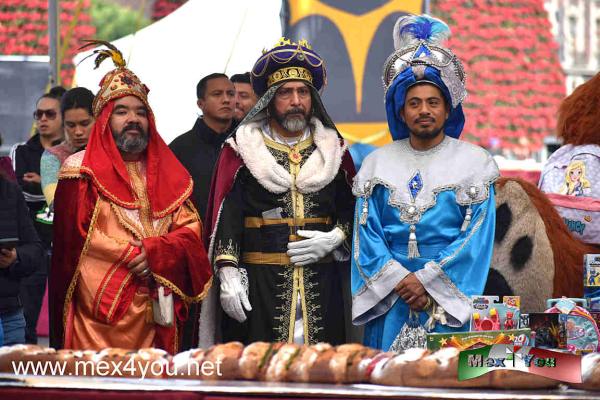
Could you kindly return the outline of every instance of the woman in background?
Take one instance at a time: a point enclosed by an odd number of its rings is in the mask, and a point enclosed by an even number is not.
[[[61,112],[63,121],[65,136],[65,140],[59,145],[51,147],[45,151],[41,159],[41,172],[42,190],[47,202],[51,209],[58,180],[58,174],[64,160],[71,155],[85,148],[94,122],[92,106],[94,95],[91,91],[83,87],[77,87],[68,91],[63,95],[61,103]]]

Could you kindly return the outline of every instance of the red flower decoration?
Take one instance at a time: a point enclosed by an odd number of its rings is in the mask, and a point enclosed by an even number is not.
[[[492,138],[503,147],[510,148],[522,155],[539,150],[543,144],[543,137],[554,134],[558,107],[565,94],[564,74],[557,55],[557,46],[551,34],[551,27],[542,0],[522,0],[518,2],[507,0],[434,0],[431,7],[432,13],[450,24],[452,32],[448,45],[463,62],[467,73],[468,96],[464,108],[467,122],[462,138],[486,146]]]

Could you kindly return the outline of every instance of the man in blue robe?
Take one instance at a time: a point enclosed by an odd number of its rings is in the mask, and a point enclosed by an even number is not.
[[[446,24],[428,16],[406,16],[400,18],[394,29],[395,52],[389,57],[384,67],[385,104],[389,128],[394,141],[367,156],[354,182],[353,193],[357,196],[352,264],[353,324],[365,326],[364,344],[377,348],[396,351],[415,346],[424,346],[424,331],[467,331],[471,307],[470,296],[483,294],[492,255],[495,224],[495,207],[493,183],[499,175],[498,167],[489,153],[477,146],[458,140],[464,125],[464,116],[461,105],[466,95],[464,70],[460,62],[452,52],[440,44],[450,33]]]

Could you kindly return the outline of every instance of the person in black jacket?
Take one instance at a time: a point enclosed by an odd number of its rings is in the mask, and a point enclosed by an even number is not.
[[[173,140],[169,146],[175,155],[188,171],[194,180],[193,195],[193,202],[202,220],[204,220],[213,170],[222,145],[232,130],[235,104],[235,89],[233,84],[225,74],[213,73],[201,79],[197,86],[197,104],[203,113],[202,117],[198,118],[192,129]]]
[[[173,140],[169,146],[177,158],[192,176],[193,182],[193,188],[192,201],[199,214],[202,221],[204,222],[212,176],[219,153],[223,143],[227,138],[234,127],[233,117],[234,115],[236,94],[234,85],[225,74],[213,73],[202,78],[197,85],[197,105],[202,110],[203,116],[198,118],[192,129]],[[192,338],[196,336],[198,321],[194,318],[189,318],[185,325],[181,350],[186,350],[192,346]],[[195,315],[198,310],[196,305],[191,305],[190,315]]]
[[[23,305],[25,318],[27,323],[26,338],[26,343],[37,343],[36,327],[45,291],[52,240],[52,218],[44,196],[42,192],[40,170],[40,160],[45,149],[60,144],[64,135],[60,104],[62,96],[65,92],[64,88],[58,86],[53,88],[47,93],[40,97],[36,104],[36,109],[33,114],[36,124],[36,134],[25,143],[14,147],[13,164],[18,183],[22,190],[28,207],[30,217],[46,251],[42,261],[32,275],[22,281],[20,295]]]
[[[25,321],[22,304],[19,297],[20,280],[37,270],[43,258],[43,248],[29,216],[29,212],[23,195],[19,187],[7,179],[2,171],[0,171],[0,319],[4,335],[4,346],[19,343],[25,343]],[[12,239],[17,240],[15,244]]]

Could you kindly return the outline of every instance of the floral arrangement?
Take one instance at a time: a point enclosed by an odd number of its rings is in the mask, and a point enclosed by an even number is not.
[[[544,137],[554,134],[556,127],[556,116],[559,104],[566,94],[564,75],[558,57],[558,46],[551,35],[551,25],[543,5],[543,0],[434,0],[431,6],[432,14],[446,21],[452,30],[448,45],[463,62],[466,70],[468,95],[465,105],[466,123],[462,138],[486,147],[506,148],[518,157],[525,157],[542,147]]]

